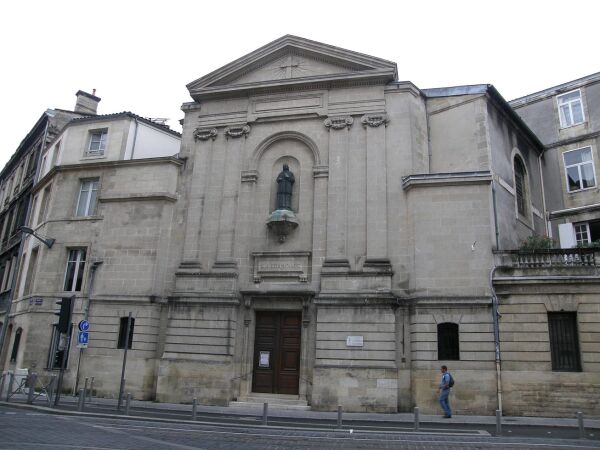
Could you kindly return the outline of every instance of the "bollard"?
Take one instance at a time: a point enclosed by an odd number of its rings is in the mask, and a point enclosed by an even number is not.
[[[47,389],[47,393],[49,405],[50,408],[54,407],[53,406],[53,396],[54,384],[56,379],[56,375],[52,375],[50,379],[50,381],[46,389]]]
[[[195,397],[193,398],[192,409],[192,420],[196,420],[197,410],[197,398]]]
[[[81,389],[79,390],[78,407],[78,411],[82,412],[84,410],[85,396],[85,389]]]
[[[34,389],[37,377],[37,373],[30,373],[27,378],[26,386],[27,385],[28,386],[27,397],[27,402],[28,404],[32,404],[35,391]]]
[[[3,391],[4,391],[4,386],[6,377],[6,373],[4,373],[0,375],[0,399],[1,399]]]
[[[84,398],[86,398],[87,397],[88,385],[89,378],[87,377],[85,378],[84,387]]]
[[[6,402],[9,402],[10,396],[12,391],[14,380],[14,375],[12,372],[8,372],[9,381],[8,384],[8,388],[6,396]]]
[[[337,428],[341,428],[342,426],[342,406],[340,405],[338,405],[337,414]]]
[[[127,393],[126,398],[126,409],[125,413],[126,415],[130,415],[130,409],[131,397],[131,393]]]
[[[500,410],[496,410],[496,436],[501,436],[502,434],[501,423],[502,411]]]
[[[420,427],[419,410],[418,406],[417,408],[416,406],[414,409],[414,431],[419,431]]]
[[[94,378],[95,377],[91,377],[89,393],[88,398],[88,402],[91,403],[92,399],[93,392]]]
[[[584,439],[585,437],[585,433],[584,422],[583,413],[581,412],[577,412],[577,416],[579,432],[579,437],[580,439]]]
[[[263,404],[263,411],[262,424],[266,426],[267,424],[268,426],[268,403],[266,402],[264,403]]]

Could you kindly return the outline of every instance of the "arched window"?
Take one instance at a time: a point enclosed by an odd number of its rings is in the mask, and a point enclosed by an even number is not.
[[[514,161],[515,192],[517,205],[517,210],[519,214],[525,216],[527,211],[526,202],[527,197],[526,176],[526,171],[523,162],[520,157],[515,157]]]
[[[10,359],[10,362],[16,362],[17,357],[21,338],[22,332],[22,328],[20,328],[16,330],[13,347]]]
[[[455,323],[442,323],[437,325],[438,347],[438,360],[460,360],[459,343],[459,326]]]

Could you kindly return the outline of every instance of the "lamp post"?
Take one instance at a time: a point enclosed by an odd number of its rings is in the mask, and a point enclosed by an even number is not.
[[[18,228],[20,229],[20,231],[25,234],[30,234],[43,243],[50,249],[53,245],[55,243],[55,239],[53,238],[49,238],[41,236],[36,234],[32,228],[22,226]]]

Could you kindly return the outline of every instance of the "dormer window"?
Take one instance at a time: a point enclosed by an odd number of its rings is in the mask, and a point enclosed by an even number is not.
[[[557,96],[557,101],[559,113],[560,125],[562,129],[583,123],[585,119],[583,109],[580,90],[575,90],[562,95]]]
[[[90,137],[89,146],[87,151],[86,156],[104,156],[106,148],[106,144],[108,129],[102,129],[100,130],[94,130],[90,132]]]

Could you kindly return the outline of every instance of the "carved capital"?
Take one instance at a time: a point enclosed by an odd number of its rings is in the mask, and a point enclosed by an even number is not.
[[[197,128],[194,132],[193,135],[194,135],[194,139],[197,140],[205,141],[209,139],[213,139],[212,140],[216,139],[218,132],[216,128],[208,129]]]
[[[378,127],[383,124],[387,126],[389,120],[386,113],[381,113],[379,114],[367,114],[361,117],[361,122],[364,127]]]
[[[234,138],[245,137],[249,134],[251,129],[249,125],[243,125],[241,126],[234,126],[225,128],[225,134],[229,139],[229,137]]]
[[[344,116],[342,117],[337,117],[329,118],[325,119],[324,124],[327,129],[330,130],[332,129],[337,130],[348,128],[350,128],[355,120],[350,116]]]

